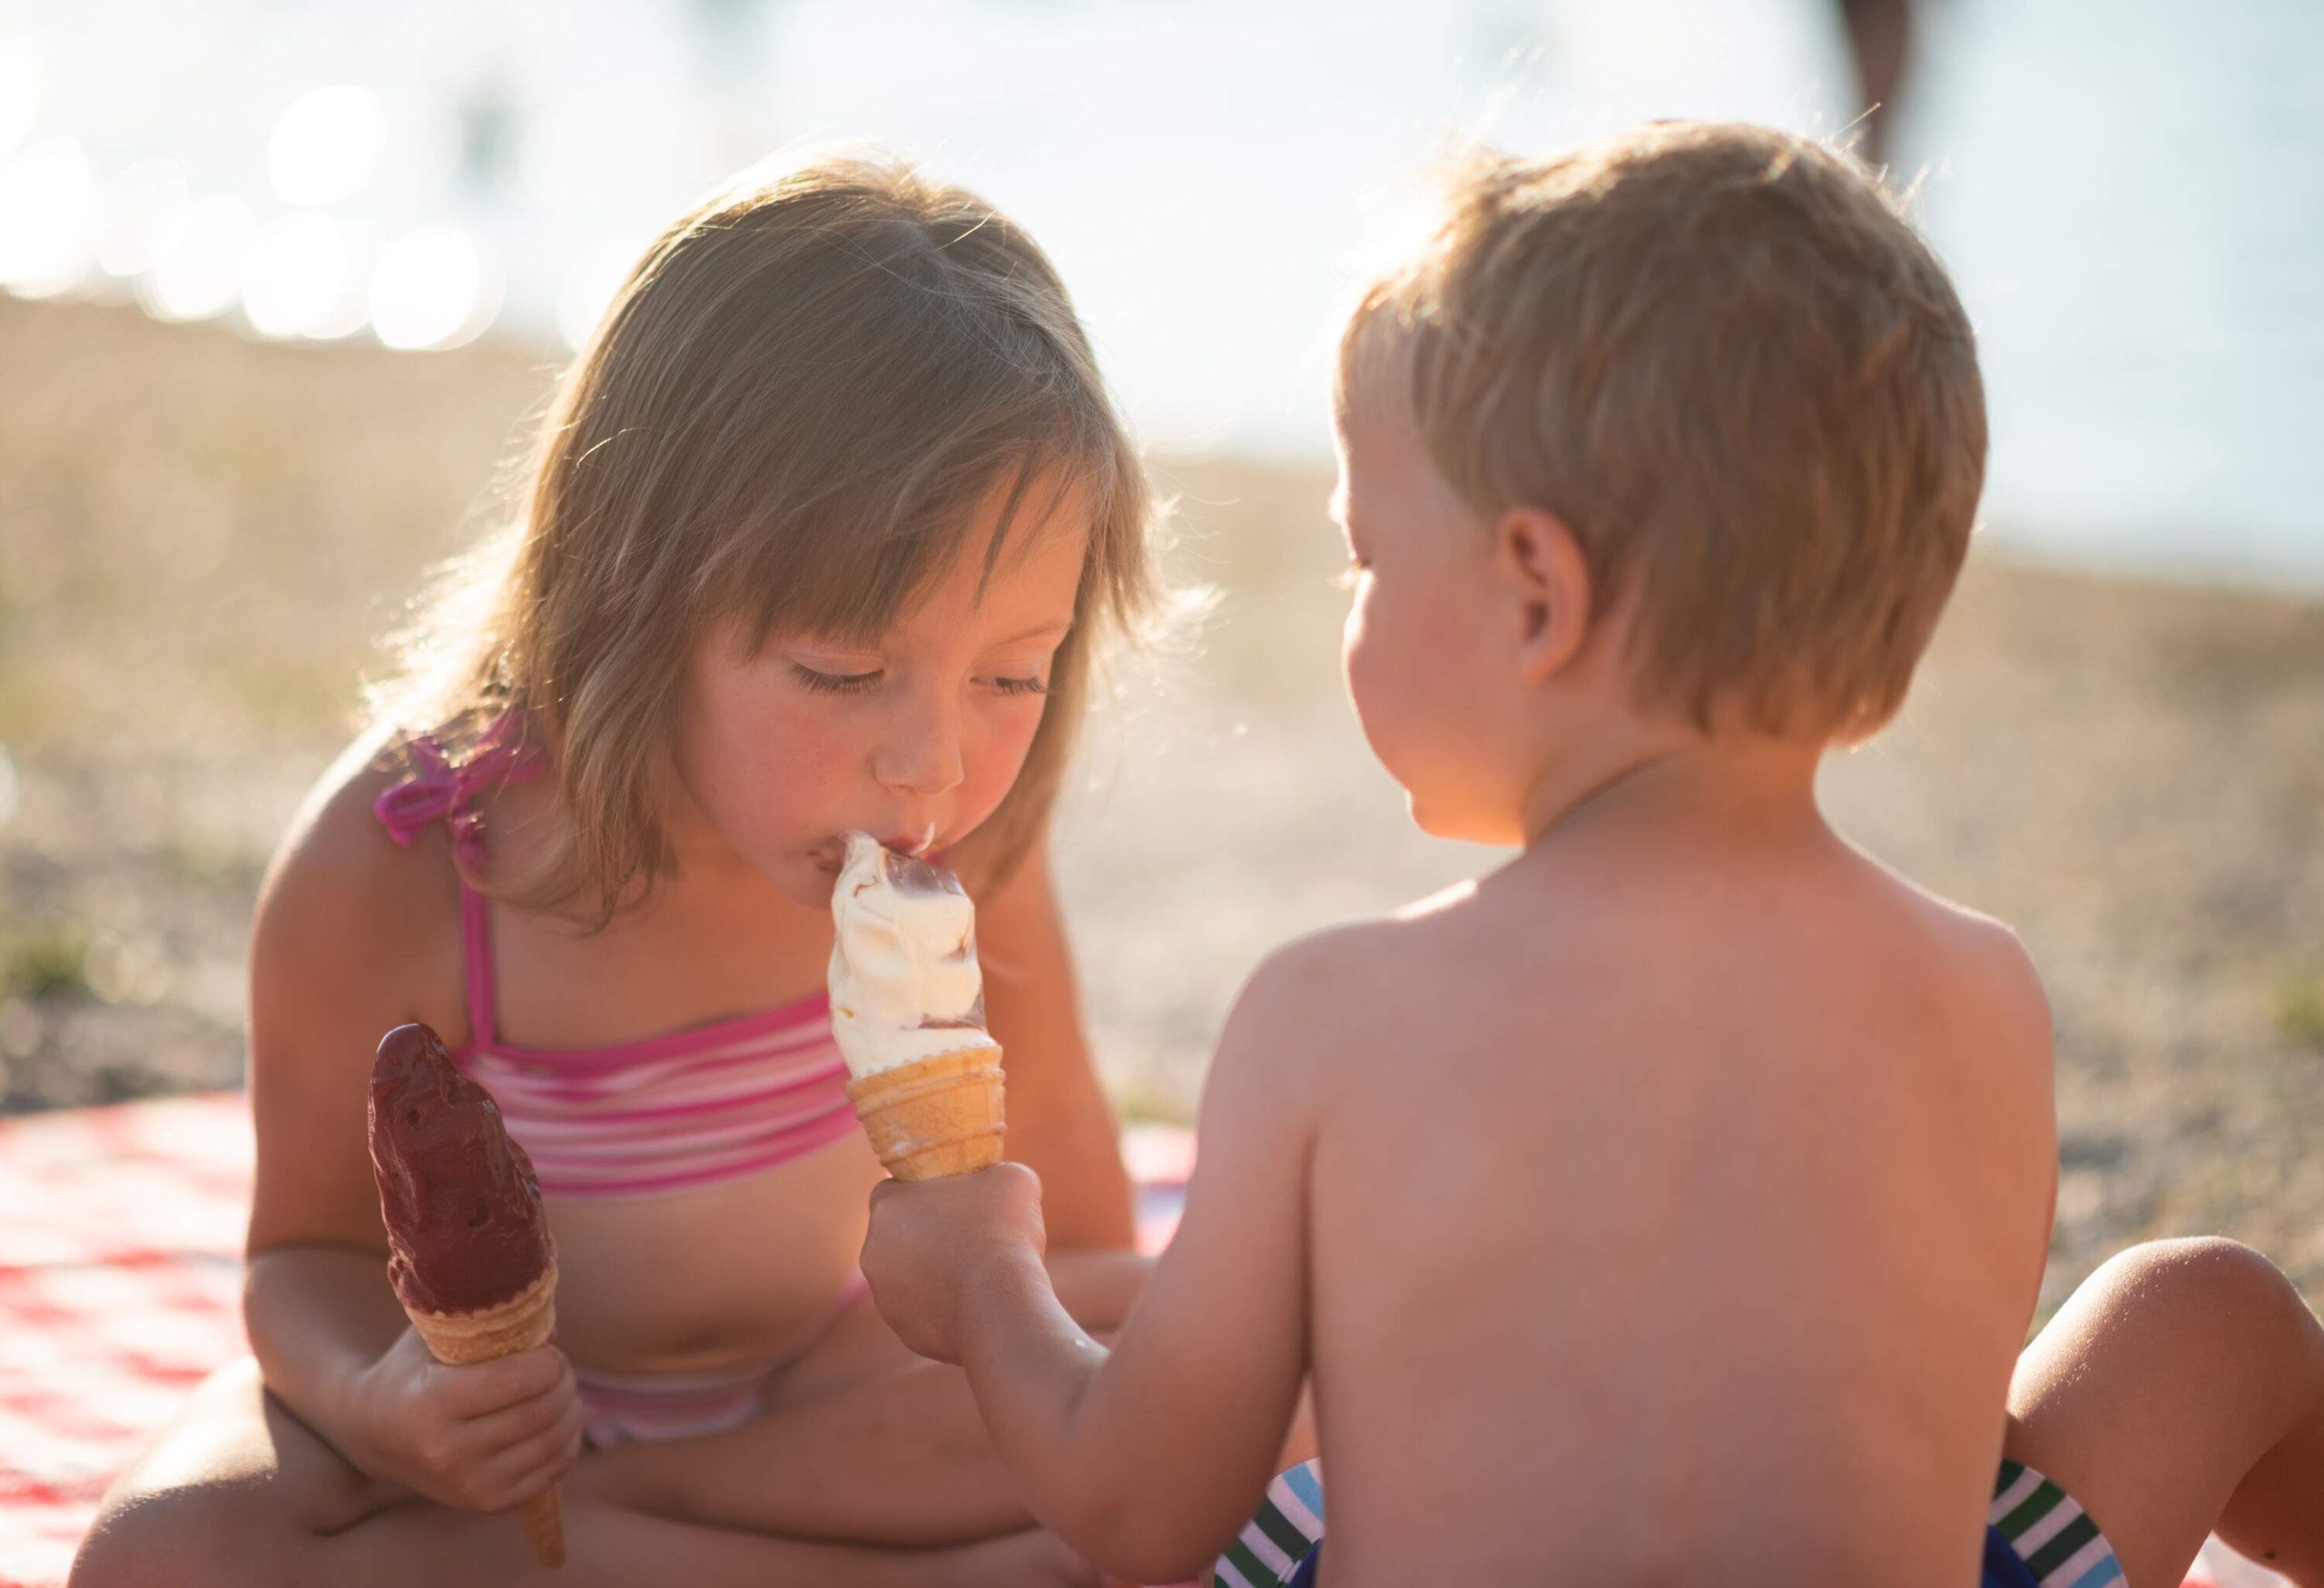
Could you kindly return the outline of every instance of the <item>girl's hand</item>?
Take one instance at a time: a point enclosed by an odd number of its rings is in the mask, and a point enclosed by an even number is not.
[[[862,1267],[882,1316],[910,1349],[938,1361],[956,1364],[960,1358],[960,1327],[966,1299],[980,1278],[1029,1273],[1047,1284],[1040,1260],[1046,1246],[1039,1177],[1020,1164],[1005,1162],[969,1174],[910,1184],[891,1180],[874,1187]]]
[[[582,1441],[580,1407],[571,1366],[554,1346],[544,1346],[487,1362],[453,1366],[437,1361],[415,1328],[407,1328],[389,1351],[357,1378],[350,1391],[350,1414],[344,1427],[354,1447],[346,1452],[357,1466],[447,1506],[485,1512],[508,1511],[548,1488],[576,1463]]]

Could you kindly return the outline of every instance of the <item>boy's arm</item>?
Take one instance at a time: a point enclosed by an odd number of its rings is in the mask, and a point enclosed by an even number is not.
[[[1007,879],[978,901],[978,933],[989,1027],[1003,1046],[1009,1114],[1008,1156],[1037,1170],[1047,1192],[1047,1216],[1058,1248],[1128,1248],[1134,1236],[1130,1189],[1118,1147],[1116,1121],[1094,1072],[1080,1016],[1073,969],[1043,837]]]
[[[1076,1326],[1058,1303],[1041,1265],[1038,1182],[1012,1164],[952,1180],[878,1188],[863,1265],[881,1309],[909,1346],[964,1366],[996,1446],[1035,1514],[1104,1570],[1140,1581],[1183,1580],[1209,1564],[1249,1517],[1280,1455],[1306,1368],[1305,1179],[1316,1110],[1307,1084],[1325,983],[1318,943],[1280,954],[1256,976],[1226,1025],[1205,1093],[1198,1161],[1181,1226],[1109,1353]]]

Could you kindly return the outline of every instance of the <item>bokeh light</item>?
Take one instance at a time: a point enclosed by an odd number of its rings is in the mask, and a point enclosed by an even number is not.
[[[334,230],[346,263],[335,299],[321,308],[307,324],[302,334],[313,340],[334,340],[363,331],[369,321],[371,281],[383,249],[379,229],[368,222],[339,222]]]
[[[303,207],[332,204],[359,192],[378,171],[386,145],[387,117],[379,97],[369,89],[349,84],[314,89],[293,101],[277,119],[266,148],[267,171],[274,192],[286,204]]]
[[[337,315],[347,297],[351,268],[350,252],[341,228],[330,215],[317,210],[293,212],[269,223],[252,241],[244,255],[241,295],[242,308],[253,329],[271,339],[313,336]]]
[[[387,249],[373,277],[369,301],[370,319],[379,340],[388,347],[403,350],[444,349],[461,345],[483,331],[499,306],[498,269],[482,244],[456,224],[443,223],[424,227],[402,236]]]
[[[88,257],[88,230],[91,204],[91,180],[88,162],[79,144],[70,138],[53,138],[33,144],[0,168],[0,285],[25,296],[47,296],[67,290],[84,275]]]
[[[562,278],[557,292],[556,321],[561,338],[567,348],[577,351],[587,340],[644,250],[635,240],[615,239],[595,243],[577,255]]]
[[[29,41],[0,35],[0,156],[5,156],[30,135],[42,106],[43,77],[40,57]]]
[[[244,254],[255,228],[248,204],[232,195],[214,195],[195,201],[175,239],[157,264],[137,281],[137,295],[147,310],[161,319],[182,321],[207,319],[225,311],[241,294]]]
[[[574,96],[546,105],[523,125],[516,158],[517,184],[530,202],[550,209],[602,208],[607,202],[624,203],[652,194],[657,206],[680,202],[689,190],[716,177],[719,164],[710,132],[692,106],[677,107],[611,86],[596,94]]]
[[[188,222],[192,201],[182,173],[174,160],[161,158],[141,162],[125,169],[106,184],[97,200],[92,231],[92,247],[100,268],[115,277],[134,277],[154,267],[165,256]]]

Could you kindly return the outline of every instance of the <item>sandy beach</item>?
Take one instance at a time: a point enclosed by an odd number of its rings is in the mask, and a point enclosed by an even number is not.
[[[253,892],[286,818],[350,731],[359,680],[426,569],[493,518],[495,476],[517,453],[554,370],[498,342],[439,355],[252,344],[217,328],[159,326],[123,309],[0,301],[0,1112],[233,1084],[241,1072],[244,942]],[[2057,1020],[2063,1178],[2046,1306],[2122,1243],[2163,1233],[2224,1232],[2260,1246],[2324,1298],[2324,605],[2043,570],[1978,555],[1901,723],[1828,769],[1827,807],[1856,843],[1932,887],[2016,925],[2044,975]],[[1364,749],[1337,685],[1338,547],[1324,519],[1324,478],[1229,463],[1163,460],[1157,469],[1178,504],[1175,577],[1216,593],[1199,631],[1118,666],[1059,827],[1059,861],[1099,1062],[1121,1108],[1137,1118],[1190,1119],[1208,1046],[1237,983],[1266,949],[1310,927],[1391,906],[1498,863],[1499,855],[1423,838]]]

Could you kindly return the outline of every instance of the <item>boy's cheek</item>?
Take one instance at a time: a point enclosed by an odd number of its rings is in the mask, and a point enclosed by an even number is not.
[[[1433,699],[1425,684],[1399,665],[1393,646],[1384,645],[1376,629],[1366,631],[1352,620],[1344,658],[1345,682],[1359,725],[1373,753],[1391,776],[1414,798],[1416,813],[1434,781],[1443,746],[1433,743],[1444,727],[1442,717],[1446,702]]]
[[[1487,735],[1479,706],[1448,693],[1429,693],[1412,682],[1382,680],[1364,687],[1352,674],[1350,683],[1361,726],[1376,758],[1406,794],[1413,821],[1430,835],[1463,842],[1506,844],[1518,818],[1514,810],[1503,810],[1507,771],[1480,741]]]

